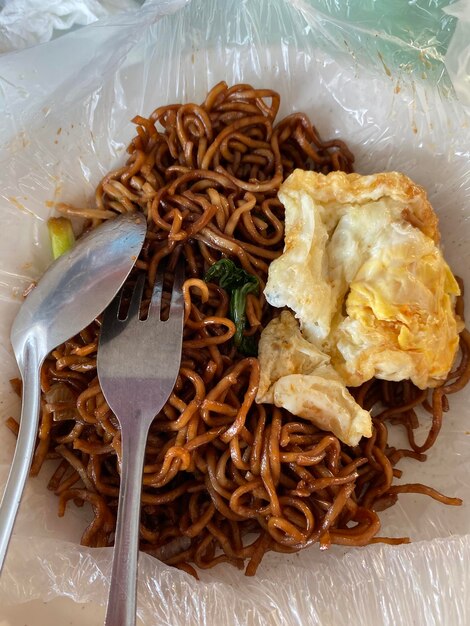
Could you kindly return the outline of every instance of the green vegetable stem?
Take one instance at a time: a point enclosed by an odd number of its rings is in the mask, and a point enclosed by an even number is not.
[[[47,223],[51,241],[52,252],[54,260],[72,248],[75,242],[75,238],[70,220],[64,217],[59,217],[57,218],[50,218]]]

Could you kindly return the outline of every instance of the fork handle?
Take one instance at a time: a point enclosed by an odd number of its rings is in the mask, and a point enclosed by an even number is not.
[[[25,346],[20,367],[22,376],[22,405],[19,431],[13,460],[3,495],[0,504],[0,573],[1,573],[18,510],[30,468],[35,446],[38,425],[40,405],[40,369],[42,360],[38,353],[37,344],[33,341],[29,341]]]
[[[121,485],[119,497],[117,522],[113,557],[112,576],[105,622],[105,626],[135,626],[136,620],[136,600],[139,542],[139,528],[143,469],[146,443],[148,431],[139,424],[136,416],[136,427],[121,428]]]

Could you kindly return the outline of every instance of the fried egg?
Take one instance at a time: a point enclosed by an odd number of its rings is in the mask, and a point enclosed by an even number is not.
[[[302,336],[298,322],[290,311],[283,311],[279,317],[273,319],[264,329],[259,344],[260,380],[256,401],[271,403],[285,408],[295,415],[312,421],[321,429],[331,431],[343,441],[352,446],[356,446],[362,436],[371,437],[371,416],[357,404],[330,362],[331,358]]]
[[[438,220],[423,189],[401,173],[391,172],[365,176],[333,172],[327,175],[297,170],[281,186],[279,197],[285,208],[285,245],[283,254],[271,263],[265,293],[267,301],[275,307],[289,307],[299,321],[302,335],[328,363],[344,386],[357,386],[373,377],[395,381],[409,379],[421,389],[438,386],[447,376],[458,348],[458,335],[463,325],[454,312],[456,296],[461,292],[439,246]],[[299,374],[286,370],[276,382],[272,401],[280,406],[293,406],[292,397],[280,383],[281,378]],[[259,362],[267,362],[265,343],[262,336]],[[325,422],[317,417],[311,419],[323,429]],[[330,424],[329,429],[339,435]]]

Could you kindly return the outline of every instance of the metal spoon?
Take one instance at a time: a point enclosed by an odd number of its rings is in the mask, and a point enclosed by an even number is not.
[[[22,495],[31,464],[38,427],[40,402],[40,371],[42,363],[49,352],[84,328],[103,311],[119,290],[133,267],[144,241],[146,230],[146,221],[144,216],[137,214],[125,214],[113,220],[108,221],[78,240],[76,245],[52,264],[22,305],[13,323],[10,338],[23,382],[21,422],[14,457],[0,507],[0,573],[2,568]]]

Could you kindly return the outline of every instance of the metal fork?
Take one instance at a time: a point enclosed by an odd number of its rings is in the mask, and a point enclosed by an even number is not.
[[[117,418],[121,428],[121,478],[111,583],[105,622],[105,626],[134,626],[136,619],[136,602],[141,492],[145,450],[149,427],[171,393],[177,378],[181,359],[184,305],[182,290],[184,270],[180,263],[176,268],[168,320],[160,320],[163,282],[162,272],[157,277],[146,320],[138,319],[145,280],[145,275],[139,276],[131,298],[127,318],[119,319],[122,291],[105,311],[100,337],[97,360],[98,376],[105,399]]]

